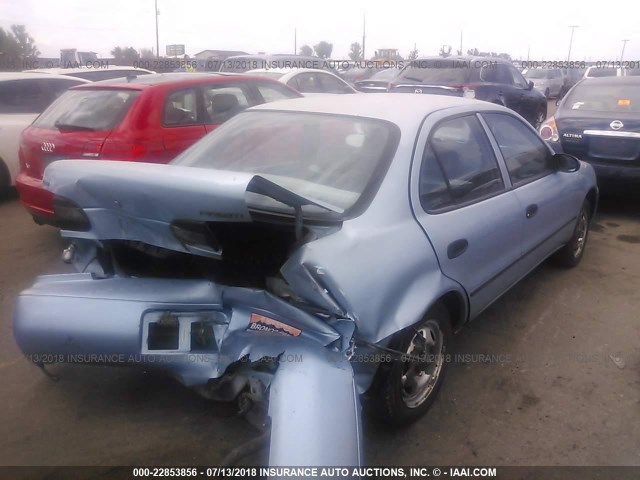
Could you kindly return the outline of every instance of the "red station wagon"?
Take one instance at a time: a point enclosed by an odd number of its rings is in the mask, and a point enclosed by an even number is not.
[[[168,163],[181,152],[225,121],[244,109],[257,104],[302,96],[294,90],[274,80],[252,76],[228,74],[169,73],[115,79],[90,84],[70,89],[48,108],[22,133],[19,152],[20,172],[16,179],[16,185],[22,202],[38,223],[54,224],[53,195],[42,184],[43,171],[51,162],[61,159],[93,159]]]

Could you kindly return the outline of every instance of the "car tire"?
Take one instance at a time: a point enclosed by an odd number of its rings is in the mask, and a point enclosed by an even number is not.
[[[388,346],[391,349],[415,355],[425,355],[427,361],[423,364],[404,362],[398,359],[391,362],[381,364],[374,380],[373,385],[364,402],[365,407],[373,417],[393,426],[403,426],[413,422],[425,414],[435,399],[444,379],[448,364],[448,354],[453,342],[453,333],[449,311],[440,303],[434,305],[420,322],[395,334]],[[427,341],[422,342],[419,337]]]
[[[573,234],[569,242],[565,245],[552,256],[553,263],[564,268],[573,268],[579,264],[584,254],[588,237],[590,221],[590,204],[588,200],[585,200],[577,219]]]
[[[4,162],[0,158],[0,199],[4,199],[8,196],[10,191],[11,181],[9,173],[7,168]]]
[[[550,96],[550,92],[548,87],[546,90],[545,88],[544,95],[547,100],[549,100]]]

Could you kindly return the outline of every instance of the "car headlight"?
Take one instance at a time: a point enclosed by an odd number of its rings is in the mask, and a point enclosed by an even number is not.
[[[550,142],[557,142],[559,139],[559,135],[554,117],[550,117],[550,118],[543,122],[541,126],[539,132],[543,140]]]

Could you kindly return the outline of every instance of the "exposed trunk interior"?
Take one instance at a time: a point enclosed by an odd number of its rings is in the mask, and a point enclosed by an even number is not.
[[[268,279],[277,276],[280,268],[297,245],[294,224],[290,222],[280,224],[257,222],[248,223],[228,222],[212,222],[197,224],[206,234],[210,246],[222,251],[221,259],[211,258],[169,250],[134,241],[114,240],[104,242],[106,247],[110,252],[115,270],[129,276],[184,278],[204,278],[227,285],[260,288],[266,288]]]

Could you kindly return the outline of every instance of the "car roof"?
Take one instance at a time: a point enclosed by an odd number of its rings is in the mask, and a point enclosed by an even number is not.
[[[54,74],[33,72],[0,72],[0,81],[18,80],[27,79],[53,79],[76,80],[82,83],[91,83],[90,81],[80,78]]]
[[[416,59],[411,61],[407,61],[408,64],[415,61],[430,60],[439,60],[444,62],[453,61],[482,61],[502,63],[511,65],[513,63],[503,58],[497,57],[473,56],[466,55],[468,56],[447,56],[449,57],[436,56],[420,57]]]
[[[267,73],[276,73],[284,75],[291,73],[324,73],[332,74],[326,70],[319,69],[305,68],[264,68],[262,69],[254,69],[244,73],[252,74]]]
[[[239,80],[256,80],[256,76],[244,76],[241,74],[218,72],[205,73],[187,72],[171,72],[173,73],[147,74],[139,76],[122,77],[94,82],[90,85],[83,85],[78,88],[93,88],[97,87],[124,88],[141,90],[159,85],[164,85],[168,87],[186,85],[193,85],[215,81],[216,78],[221,80],[229,77],[233,77]]]
[[[25,72],[36,73],[58,74],[63,75],[72,75],[76,73],[82,73],[96,70],[99,71],[108,70],[106,71],[115,70],[124,70],[148,72],[154,73],[151,71],[146,69],[129,66],[107,65],[101,65],[94,67],[63,68],[45,68],[29,70]]]
[[[610,76],[608,77],[592,77],[588,78],[588,82],[586,84],[584,79],[580,81],[578,85],[583,83],[590,86],[594,85],[615,86],[625,86],[629,85],[634,86],[640,86],[640,76]]]
[[[480,110],[494,109],[498,111],[508,111],[506,108],[478,100],[450,96],[422,94],[418,95],[402,93],[379,93],[381,94],[345,95],[332,95],[312,96],[269,103],[253,107],[249,110],[283,111],[335,114],[378,119],[390,121],[400,126],[418,125],[429,113],[448,108],[469,106],[476,107]]]

